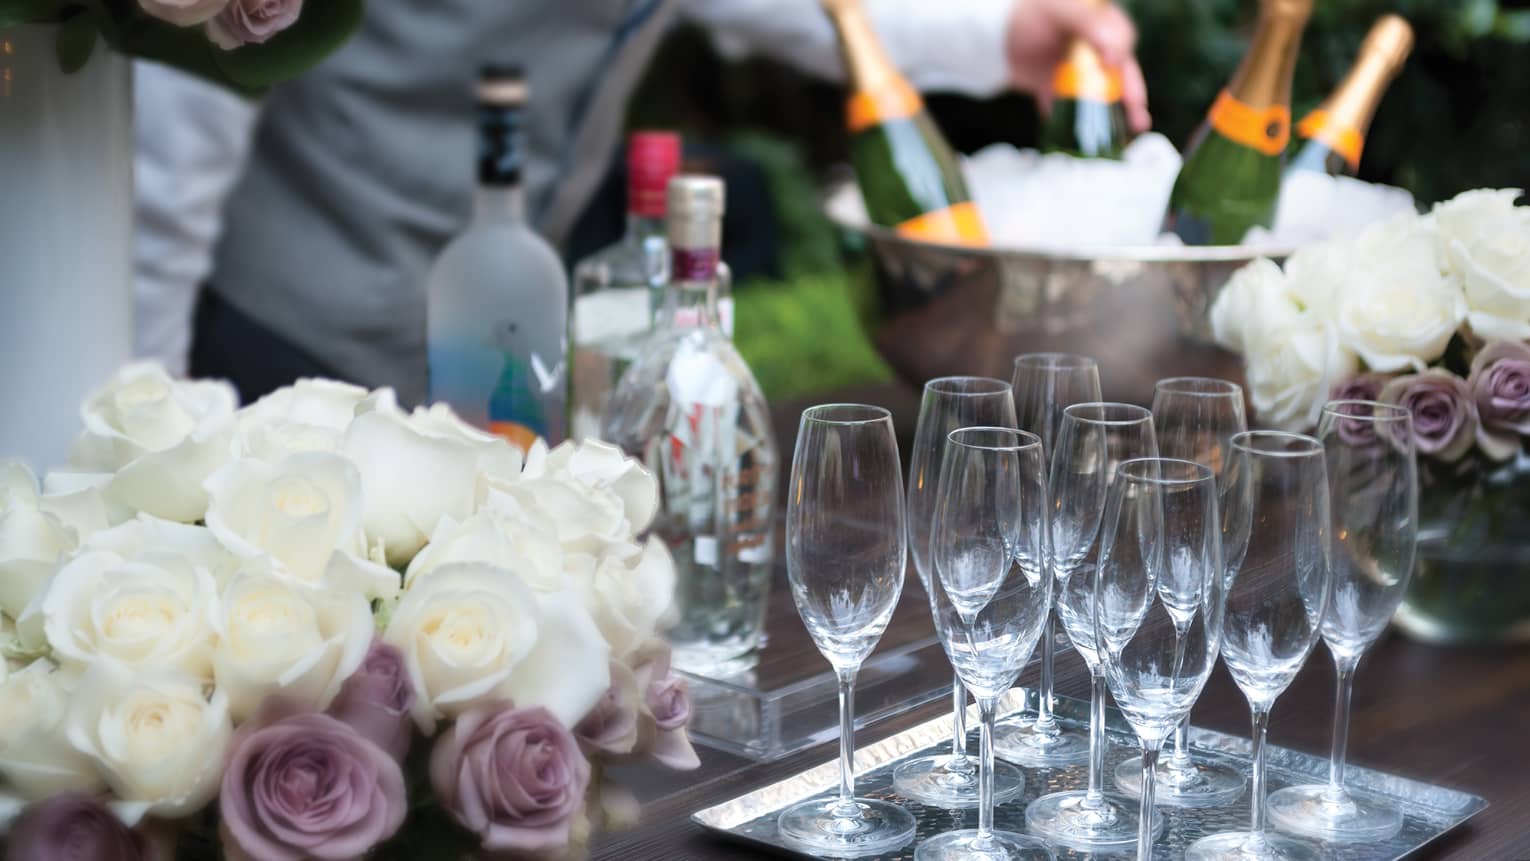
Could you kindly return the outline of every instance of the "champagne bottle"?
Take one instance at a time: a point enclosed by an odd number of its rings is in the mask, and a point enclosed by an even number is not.
[[[1126,145],[1127,129],[1122,100],[1122,81],[1118,70],[1107,67],[1092,46],[1078,38],[1070,44],[1065,60],[1055,69],[1052,85],[1054,96],[1051,113],[1041,128],[1042,150],[1062,152],[1081,157],[1120,159]],[[1093,5],[1103,5],[1107,0],[1082,0]]]
[[[1296,127],[1301,144],[1289,166],[1289,170],[1308,170],[1336,175],[1354,175],[1358,170],[1366,134],[1380,100],[1408,57],[1414,42],[1413,30],[1407,21],[1391,13],[1378,19],[1362,42],[1357,58],[1342,82],[1317,108],[1305,116]]]
[[[979,246],[987,244],[987,233],[976,205],[969,198],[956,156],[926,111],[920,95],[892,63],[875,34],[861,0],[821,0],[835,27],[851,88],[847,111],[853,165],[872,222],[893,228],[905,236],[941,243]]]
[[[1258,23],[1248,52],[1228,86],[1220,93],[1192,141],[1172,191],[1165,226],[1190,245],[1237,245],[1250,227],[1271,225],[1278,201],[1284,152],[1290,137],[1290,98],[1292,77],[1301,35],[1312,10],[1313,0],[1261,0]]]

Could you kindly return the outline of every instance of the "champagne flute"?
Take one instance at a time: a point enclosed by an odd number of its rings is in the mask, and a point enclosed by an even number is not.
[[[1412,573],[1418,524],[1418,489],[1411,415],[1406,408],[1372,401],[1330,401],[1322,411],[1318,433],[1326,451],[1333,539],[1333,594],[1321,633],[1336,664],[1337,683],[1332,752],[1328,784],[1291,787],[1273,793],[1268,800],[1270,820],[1287,831],[1332,841],[1347,842],[1384,840],[1401,829],[1403,816],[1395,806],[1345,787],[1344,781],[1350,702],[1354,673],[1361,657],[1383,631],[1397,609]]]
[[[1036,434],[1041,438],[1049,466],[1065,408],[1076,403],[1101,401],[1101,387],[1096,360],[1085,356],[1063,353],[1030,353],[1015,358],[1012,381],[1017,409],[1018,427]],[[994,746],[999,756],[1014,762],[1036,767],[1069,765],[1085,761],[1089,750],[1088,736],[1078,731],[1062,728],[1053,715],[1054,652],[1056,644],[1055,619],[1049,616],[1042,636],[1037,714],[1031,719],[1015,718],[1000,726]]]
[[[969,377],[943,377],[929,381],[924,388],[911,458],[907,492],[908,537],[913,564],[928,595],[930,591],[931,566],[929,550],[930,530],[940,472],[947,447],[947,437],[955,429],[973,426],[1014,427],[1016,416],[1010,384],[1000,379]],[[892,785],[902,796],[927,804],[950,808],[975,807],[979,801],[978,771],[975,761],[966,754],[965,712],[967,696],[959,675],[953,680],[953,733],[951,754],[918,757],[896,767]],[[998,764],[994,777],[996,801],[1000,804],[1022,793],[1025,785],[1023,772],[1007,763]]]
[[[1140,740],[1142,768],[1137,859],[1147,861],[1152,857],[1156,758],[1166,736],[1186,718],[1214,666],[1220,641],[1225,597],[1215,474],[1208,466],[1184,460],[1147,458],[1123,462],[1112,487],[1102,529],[1095,603],[1095,647],[1111,693]]]
[[[999,698],[1013,685],[1034,649],[1048,614],[1052,590],[1049,554],[1042,444],[1036,435],[1010,428],[976,427],[951,431],[939,482],[931,533],[931,602],[937,633],[955,670],[976,699],[981,723],[980,743],[981,799],[977,828],[952,831],[930,838],[917,847],[915,861],[1027,861],[1054,857],[1044,841],[993,828],[994,778],[993,728]]]
[[[1104,792],[1106,682],[1095,647],[1094,602],[1098,538],[1108,494],[1121,462],[1141,457],[1158,456],[1151,412],[1140,406],[1115,403],[1085,403],[1066,407],[1052,463],[1048,493],[1057,614],[1092,675],[1088,789],[1056,792],[1038,798],[1026,808],[1028,830],[1060,844],[1086,850],[1109,850],[1130,847],[1138,838],[1138,804]],[[1152,823],[1155,829],[1161,826],[1161,816]]]
[[[1234,382],[1206,377],[1179,377],[1160,380],[1156,385],[1152,408],[1160,454],[1165,457],[1189,460],[1205,465],[1221,480],[1226,470],[1231,436],[1247,430],[1243,389]],[[1188,743],[1189,715],[1174,732],[1173,753],[1157,765],[1155,802],[1171,806],[1208,807],[1228,803],[1242,794],[1246,781],[1240,769],[1192,758]],[[1117,765],[1114,781],[1121,790],[1134,797],[1141,792],[1142,759],[1133,756]]]
[[[915,819],[897,804],[853,796],[853,687],[857,670],[884,633],[901,595],[906,562],[906,540],[901,466],[891,415],[881,407],[847,404],[814,406],[802,413],[793,460],[786,526],[788,571],[794,602],[815,645],[835,669],[839,682],[840,720],[840,784],[837,796],[806,800],[781,811],[777,827],[784,840],[808,853],[840,857],[873,855],[899,848],[914,838]]]
[[[1253,726],[1251,828],[1247,831],[1217,833],[1194,842],[1187,851],[1186,861],[1315,861],[1322,856],[1317,846],[1266,829],[1266,734],[1270,709],[1306,661],[1316,643],[1331,594],[1329,495],[1323,444],[1310,436],[1272,431],[1253,431],[1234,435],[1224,506],[1224,544],[1227,554],[1227,593],[1221,653],[1234,679],[1250,702]]]

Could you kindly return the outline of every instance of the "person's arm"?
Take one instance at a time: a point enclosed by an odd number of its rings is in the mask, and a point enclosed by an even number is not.
[[[198,290],[211,271],[213,247],[220,234],[224,201],[241,173],[252,142],[259,106],[203,80],[155,63],[137,62],[135,66],[135,321],[134,344],[136,356],[161,360],[174,375],[186,374],[192,338],[192,318]]]

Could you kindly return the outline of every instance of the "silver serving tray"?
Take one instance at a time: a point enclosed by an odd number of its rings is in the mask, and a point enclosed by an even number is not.
[[[1402,830],[1388,841],[1355,844],[1321,843],[1324,858],[1333,861],[1365,861],[1401,858],[1439,837],[1487,807],[1487,802],[1476,795],[1351,765],[1346,771],[1348,786],[1390,799],[1406,814]],[[875,857],[883,859],[912,859],[918,841],[949,830],[976,827],[976,810],[956,811],[922,805],[899,796],[891,787],[891,774],[896,764],[918,755],[947,751],[951,719],[942,716],[856,751],[857,795],[894,800],[913,813],[918,823],[915,841],[901,850]],[[838,760],[832,760],[794,776],[692,814],[692,819],[702,827],[728,838],[801,856],[779,839],[775,823],[780,810],[798,801],[837,792]],[[1179,859],[1193,841],[1211,833],[1248,828],[1249,802],[1247,790],[1241,798],[1223,807],[1200,809],[1158,807],[1165,818],[1165,831],[1155,844],[1154,859]],[[1085,788],[1088,777],[1084,765],[1049,769],[1025,768],[1026,792],[996,809],[996,826],[1024,833],[1024,807],[1040,795],[1061,790]],[[1327,758],[1272,746],[1266,751],[1270,791],[1289,785],[1324,782],[1327,775]],[[1193,727],[1190,734],[1191,748],[1206,759],[1219,760],[1249,772],[1250,739]],[[1107,793],[1115,791],[1109,778],[1118,762],[1138,753],[1136,740],[1120,713],[1113,708],[1108,711]],[[1087,726],[1088,702],[1058,696],[1057,715],[1065,724]],[[1023,711],[1036,695],[1018,687],[1001,700],[1000,719]],[[1056,846],[1057,859],[1086,859],[1100,856]],[[969,727],[976,724],[976,708],[969,708]],[[974,729],[970,749],[977,749]]]

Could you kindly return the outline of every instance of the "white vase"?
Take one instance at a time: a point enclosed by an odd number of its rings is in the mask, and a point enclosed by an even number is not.
[[[98,42],[87,65],[75,74],[61,72],[54,53],[54,26],[30,25],[0,30],[0,250],[0,459],[19,456],[40,471],[63,461],[79,426],[79,400],[129,358],[132,344],[132,63]]]

